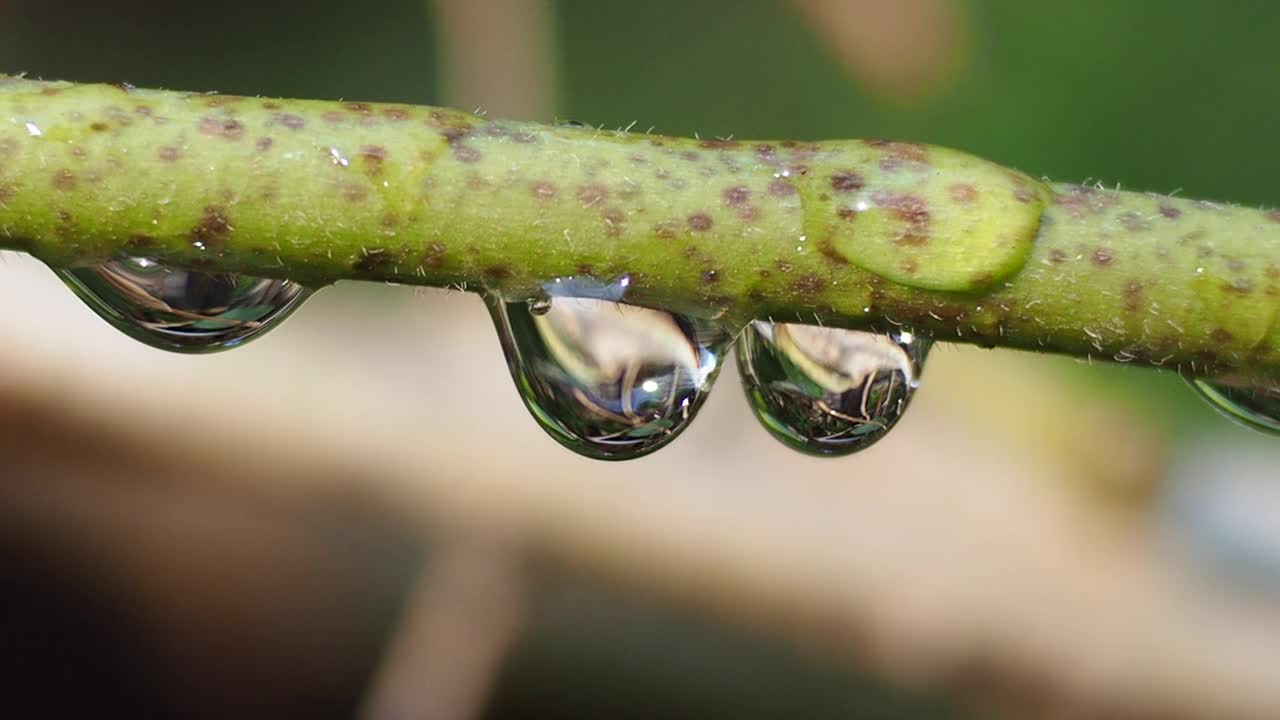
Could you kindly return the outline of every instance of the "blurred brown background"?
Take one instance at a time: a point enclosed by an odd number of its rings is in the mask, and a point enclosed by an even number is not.
[[[265,340],[209,358],[173,356],[136,344],[99,321],[34,260],[7,253],[0,264],[0,641],[0,715],[71,718],[113,710],[142,716],[665,718],[1280,717],[1280,448],[1205,409],[1176,376],[1129,368],[953,345],[935,348],[913,409],[889,438],[863,454],[832,462],[796,455],[770,439],[749,414],[730,366],[694,426],[668,449],[629,464],[603,464],[574,457],[542,434],[520,404],[477,296],[347,283],[323,291]],[[654,2],[496,0],[179,4],[142,0],[0,0],[0,70],[63,79],[258,94],[451,104],[506,116],[713,136],[818,138],[882,136],[955,146],[1040,175],[1254,204],[1274,203],[1277,30],[1280,5],[1194,1],[1057,3],[841,0]]]

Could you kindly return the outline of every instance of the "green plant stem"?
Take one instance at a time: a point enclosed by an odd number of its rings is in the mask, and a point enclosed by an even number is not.
[[[712,141],[499,121],[447,109],[395,105],[262,99],[34,81],[0,75],[0,247],[23,250],[56,267],[97,263],[120,253],[143,255],[177,266],[292,278],[316,286],[347,278],[535,295],[543,282],[564,275],[631,276],[628,302],[741,322],[753,317],[878,328],[901,324],[942,339],[1175,367],[1185,372],[1280,377],[1280,332],[1275,326],[1280,280],[1280,214],[1154,195],[1043,182],[960,153],[935,147],[874,141],[766,142]]]

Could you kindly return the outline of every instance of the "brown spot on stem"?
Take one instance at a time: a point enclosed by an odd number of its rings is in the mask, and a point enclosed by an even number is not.
[[[531,194],[536,198],[543,200],[553,200],[557,194],[557,189],[555,185],[546,181],[537,181],[531,184]]]
[[[779,163],[776,150],[773,145],[767,144],[757,144],[754,149],[754,153],[757,161],[763,164],[773,166]]]
[[[1141,282],[1137,280],[1129,280],[1125,285],[1123,289],[1123,296],[1124,306],[1127,311],[1133,312],[1138,310],[1142,304],[1143,292],[1143,286]]]
[[[912,225],[921,225],[930,221],[930,214],[927,208],[927,203],[922,199],[916,196],[908,194],[895,194],[887,192],[877,192],[872,195],[872,200],[879,206],[891,209],[897,219]]]
[[[129,236],[124,247],[130,250],[146,250],[154,247],[156,243],[155,238],[144,234],[134,234]]]
[[[1177,219],[1182,215],[1182,211],[1178,208],[1165,204],[1161,204],[1158,209],[1160,214],[1164,217],[1172,220]]]
[[[1035,197],[1034,191],[1024,186],[1020,186],[1015,188],[1012,194],[1015,201],[1024,204],[1030,203]]]
[[[830,182],[832,189],[838,192],[852,192],[860,190],[865,186],[865,182],[861,175],[852,171],[843,171],[832,175]]]
[[[270,111],[279,110],[282,106],[279,102],[273,101],[266,101],[261,104],[262,108]]]
[[[1233,340],[1233,336],[1230,332],[1223,328],[1215,328],[1210,334],[1211,339],[1216,342],[1225,344],[1230,342]]]
[[[162,146],[157,153],[158,157],[161,161],[169,163],[175,162],[179,159],[181,152],[178,148],[171,146]]]
[[[1141,232],[1149,229],[1149,224],[1137,213],[1133,211],[1127,211],[1122,213],[1118,216],[1118,220],[1122,227],[1131,232]]]
[[[264,136],[259,138],[256,142],[255,146],[259,152],[265,152],[271,149],[274,143],[273,138]]]
[[[1272,210],[1265,213],[1266,219],[1272,222],[1280,223],[1280,210]]]
[[[931,215],[924,200],[916,196],[908,194],[898,194],[881,191],[873,194],[871,199],[879,206],[890,209],[895,218],[906,225],[905,231],[893,240],[894,244],[901,246],[918,246],[928,244],[930,237],[929,227]]]
[[[683,151],[679,153],[679,157],[684,160],[691,162],[695,162],[700,160],[701,156],[697,152],[691,151]]]
[[[99,121],[91,123],[90,128],[93,132],[104,132],[110,129],[110,126],[104,122]]]
[[[849,207],[841,207],[836,210],[837,217],[844,221],[852,221],[857,218],[858,213],[856,209]]]
[[[742,144],[738,141],[732,140],[713,139],[711,140],[703,140],[699,142],[700,147],[708,149],[731,149],[739,147]]]
[[[711,285],[719,282],[719,275],[717,270],[713,269],[709,269],[702,272],[701,276],[701,280],[704,285]]]
[[[913,258],[908,257],[900,261],[899,268],[906,274],[913,274],[918,270],[918,262]]]
[[[202,217],[191,232],[191,240],[196,243],[200,243],[206,248],[222,242],[233,230],[222,206],[210,205],[205,207]]]
[[[1231,282],[1221,285],[1221,291],[1238,295],[1248,295],[1252,293],[1254,289],[1254,283],[1250,280],[1246,278],[1237,278]]]
[[[1105,248],[1096,248],[1090,257],[1091,262],[1096,265],[1102,267],[1110,266],[1114,261],[1114,255],[1111,249]]]
[[[326,111],[321,117],[324,122],[331,124],[340,124],[346,121],[348,118],[348,114],[338,111]]]
[[[401,259],[398,255],[382,248],[363,250],[352,264],[353,270],[363,273],[373,273],[399,263]]]
[[[821,292],[825,287],[825,281],[820,277],[815,274],[809,273],[798,277],[790,283],[791,289],[796,292],[807,295],[815,295]]]
[[[578,201],[584,207],[591,207],[607,201],[609,197],[609,190],[604,185],[597,183],[589,183],[578,187],[575,194]]]
[[[775,179],[770,182],[767,189],[769,195],[775,197],[788,197],[796,194],[796,189],[790,182],[780,179]]]
[[[679,230],[679,226],[676,222],[667,221],[655,224],[653,228],[653,232],[656,237],[666,240],[671,240],[677,237]]]
[[[445,244],[438,242],[433,242],[428,248],[423,257],[424,264],[428,267],[437,268],[443,265],[446,257],[447,247]]]
[[[879,139],[868,139],[863,141],[865,145],[875,148],[890,156],[897,157],[913,162],[923,163],[927,162],[927,147],[918,143],[902,142]]]
[[[973,185],[965,183],[949,185],[948,193],[952,200],[959,204],[966,205],[970,205],[976,201],[978,194],[976,189]]]
[[[1064,192],[1057,192],[1053,194],[1052,199],[1053,204],[1062,208],[1071,216],[1078,219],[1088,215],[1096,215],[1104,212],[1118,203],[1118,199],[1114,193],[1102,191],[1090,186],[1072,186]]]
[[[291,130],[297,131],[303,129],[307,123],[301,116],[286,113],[278,115],[276,119],[282,125]]]
[[[453,156],[460,162],[469,164],[477,162],[483,155],[479,151],[469,146],[460,144],[453,147]]]
[[[498,122],[492,122],[484,127],[484,132],[487,136],[497,138],[505,138],[521,144],[528,144],[536,141],[536,136],[527,131],[519,130],[504,123]]]
[[[687,218],[687,222],[690,229],[697,232],[701,232],[709,230],[713,224],[712,218],[708,215],[704,213],[696,213],[691,215]]]
[[[601,213],[606,229],[606,236],[615,237],[620,234],[625,219],[625,215],[619,208],[608,208]]]
[[[244,97],[228,95],[219,95],[212,97],[206,101],[206,106],[210,108],[217,108],[232,105],[243,101]]]
[[[484,276],[491,280],[504,280],[512,277],[513,273],[509,266],[502,264],[495,264],[486,267],[483,271]]]
[[[76,175],[67,169],[63,169],[53,174],[52,182],[53,187],[59,191],[68,192],[75,190],[77,183]]]
[[[228,140],[238,140],[243,136],[244,127],[239,121],[229,118],[204,117],[199,122],[198,129],[201,134],[217,137],[221,137]]]
[[[744,205],[749,201],[751,194],[750,189],[743,185],[739,185],[727,188],[722,193],[722,199],[725,205],[733,207],[739,207]]]
[[[369,103],[363,102],[348,102],[343,105],[343,107],[352,112],[363,114],[368,113],[372,111],[372,107]]]
[[[848,261],[834,246],[829,238],[822,238],[817,243],[817,247],[819,251],[828,262],[837,267],[848,265]]]
[[[371,177],[381,174],[383,168],[383,164],[387,157],[388,153],[384,147],[377,145],[365,145],[360,149],[359,154],[365,165],[365,174]]]
[[[339,186],[340,192],[344,200],[354,203],[362,202],[368,198],[368,190],[363,184],[347,181],[343,181]]]
[[[16,194],[16,187],[10,183],[4,182],[0,182],[0,205],[2,205],[13,198]]]

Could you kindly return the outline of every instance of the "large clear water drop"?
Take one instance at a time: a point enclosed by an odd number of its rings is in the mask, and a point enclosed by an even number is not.
[[[740,373],[747,398],[757,418],[771,434],[789,447],[818,456],[841,456],[862,450],[884,437],[904,413],[919,384],[921,371],[931,343],[904,331],[888,334],[804,325],[754,321],[744,329],[737,346]]]
[[[584,456],[604,460],[624,460],[640,457],[667,444],[689,425],[708,394],[732,339],[728,333],[713,322],[615,302],[625,289],[626,281],[602,287],[579,280],[563,279],[546,285],[549,301],[532,302],[490,297],[488,302],[514,381],[527,408],[544,430],[563,445]]]
[[[1216,409],[1228,417],[1249,427],[1272,434],[1280,434],[1280,384],[1271,384],[1224,379],[1188,378],[1189,384]]]
[[[98,265],[55,270],[67,285],[106,321],[129,336],[154,347],[182,353],[204,353],[235,347],[259,336],[279,323],[301,304],[311,291],[296,282],[235,274],[180,270],[143,257],[123,257]]]

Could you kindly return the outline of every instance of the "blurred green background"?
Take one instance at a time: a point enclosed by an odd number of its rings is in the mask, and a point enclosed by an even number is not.
[[[784,0],[470,2],[223,0],[217,3],[178,3],[155,0],[0,0],[0,72],[68,80],[270,96],[353,99],[470,106],[476,96],[523,99],[493,114],[514,114],[683,135],[789,138],[887,137],[956,147],[1035,175],[1253,205],[1274,205],[1280,93],[1270,88],[1280,61],[1280,3],[1187,0],[1051,3],[1007,1],[894,3]],[[542,582],[547,600],[500,676],[487,712],[496,717],[970,717],[1004,711],[979,697],[888,681],[873,668],[834,666],[688,612],[573,580]],[[1258,447],[1260,440],[1213,414],[1172,374],[1044,357],[1041,371],[1080,404],[1113,403],[1166,438],[1172,477],[1204,459],[1184,461],[1180,448],[1212,443]],[[415,540],[396,536],[377,546],[395,555],[391,595],[365,608],[369,630],[339,693],[298,692],[308,701],[281,706],[286,714],[345,716],[356,708],[416,560]],[[114,698],[140,708],[189,716],[160,690]],[[31,581],[15,596],[14,608],[43,608],[43,597],[66,594]],[[513,73],[514,91],[476,86],[476,75]],[[1265,452],[1237,472],[1270,475],[1278,454]],[[1169,501],[1153,490],[1143,508],[1157,514]],[[523,65],[544,55],[550,66],[542,76]],[[64,681],[100,690],[105,683],[71,676]],[[533,50],[507,41],[533,35]],[[475,67],[453,67],[462,58],[475,58]],[[1000,383],[996,373],[974,382]],[[68,702],[70,714],[90,706]],[[74,632],[58,642],[75,646]],[[372,304],[394,302],[377,293]]]

